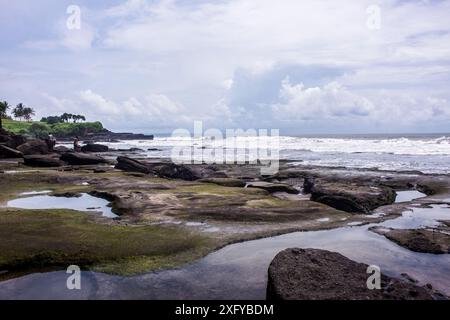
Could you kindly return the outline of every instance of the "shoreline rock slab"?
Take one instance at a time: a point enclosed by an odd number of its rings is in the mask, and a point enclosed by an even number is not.
[[[84,146],[81,147],[81,151],[84,152],[91,152],[98,153],[107,152],[109,151],[109,147],[105,145],[99,144],[95,144],[88,144]]]
[[[368,290],[367,285],[367,280],[370,275],[367,271],[367,265],[353,261],[338,253],[324,250],[291,248],[280,252],[270,264],[267,292],[267,299],[272,301],[287,300],[433,300],[433,295],[425,288],[382,275],[381,280],[381,289]]]
[[[298,194],[299,192],[298,190],[291,186],[286,184],[274,183],[265,182],[261,181],[256,181],[258,182],[252,182],[247,184],[248,189],[249,188],[256,188],[265,190],[269,192],[270,193],[281,192],[285,192],[289,194]]]
[[[91,165],[103,163],[107,163],[107,160],[99,156],[90,154],[72,152],[68,152],[61,155],[60,160],[61,160],[71,165]]]
[[[399,245],[412,251],[424,253],[441,254],[450,254],[450,235],[439,231],[440,230],[418,229],[395,229],[380,227],[373,227],[369,229],[378,234],[383,236]]]
[[[396,194],[394,190],[388,187],[380,186],[368,186],[351,184],[333,183],[315,183],[311,186],[312,181],[308,180],[308,185],[303,189],[309,189],[311,194],[311,200],[328,205],[336,209],[352,213],[368,213],[377,208],[386,205],[392,204],[395,202]]]
[[[25,156],[24,157],[24,164],[28,166],[35,167],[59,167],[63,164],[61,160],[53,155],[27,155]]]
[[[0,158],[5,158],[9,159],[14,158],[22,158],[23,156],[22,152],[19,151],[15,149],[9,147],[5,145],[0,145]]]
[[[151,169],[145,164],[137,160],[127,157],[119,156],[117,159],[117,163],[115,166],[116,169],[122,170],[128,172],[135,172],[147,174],[151,173]]]

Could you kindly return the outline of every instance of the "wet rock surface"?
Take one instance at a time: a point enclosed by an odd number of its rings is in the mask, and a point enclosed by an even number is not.
[[[437,254],[446,254],[450,253],[450,228],[447,227],[438,229],[397,229],[378,227],[372,227],[370,230],[385,237],[401,246],[413,251],[417,252]]]
[[[145,164],[137,160],[127,157],[119,156],[117,159],[117,163],[115,166],[116,169],[122,170],[128,172],[135,172],[147,174],[151,173],[151,170],[148,165]]]
[[[292,248],[280,252],[270,264],[267,294],[268,300],[429,300],[434,298],[432,294],[428,289],[382,275],[381,280],[381,289],[368,290],[367,285],[367,280],[369,276],[367,272],[368,265],[353,261],[338,253],[315,249],[304,249]]]
[[[369,213],[376,208],[394,203],[396,195],[394,190],[388,187],[382,186],[367,186],[354,184],[330,183],[319,182],[312,185],[312,183],[309,179],[304,189],[310,190],[311,196],[311,200],[323,203],[339,210],[355,213]]]

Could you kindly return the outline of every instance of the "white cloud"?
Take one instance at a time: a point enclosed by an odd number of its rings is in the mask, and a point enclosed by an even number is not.
[[[281,119],[300,120],[305,120],[324,119],[338,117],[352,117],[367,116],[374,110],[374,106],[372,102],[365,98],[353,93],[343,86],[336,82],[332,82],[322,87],[316,87],[306,88],[302,83],[294,85],[290,83],[290,79],[285,79],[282,83],[280,93],[281,103],[275,104],[272,108],[276,116]]]

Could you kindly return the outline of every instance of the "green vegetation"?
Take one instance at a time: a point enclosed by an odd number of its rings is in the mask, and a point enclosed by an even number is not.
[[[7,116],[8,118],[7,111],[10,107],[10,105],[5,101],[1,102],[0,103],[0,128],[2,128],[2,119],[5,118],[6,120]]]
[[[186,229],[175,227],[147,226],[131,227],[95,222],[92,214],[69,210],[58,209],[50,210],[27,210],[3,208],[0,212],[0,270],[7,270],[11,272],[25,272],[45,268],[66,267],[71,264],[77,264],[84,268],[99,269],[112,273],[123,274],[140,273],[148,270],[172,266],[198,257],[204,254],[209,246],[208,238],[188,232]]]
[[[84,136],[88,133],[95,133],[99,132],[103,129],[103,125],[99,122],[71,123],[61,123],[49,124],[44,122],[36,121],[25,122],[5,119],[3,121],[3,127],[7,130],[17,134],[21,134],[35,137],[39,134],[52,134],[57,137],[80,136]]]

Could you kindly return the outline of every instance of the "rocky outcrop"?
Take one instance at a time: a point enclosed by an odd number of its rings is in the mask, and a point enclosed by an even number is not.
[[[5,130],[6,129],[0,128],[0,144],[2,144],[9,147],[14,149],[23,144],[27,141],[25,137],[21,135],[17,135]]]
[[[212,183],[222,186],[229,187],[245,187],[246,184],[245,181],[239,179],[231,178],[205,178],[207,179],[203,179],[199,180],[199,182]]]
[[[381,289],[368,290],[367,282],[369,275],[367,271],[368,265],[353,261],[338,253],[315,249],[301,249],[295,248],[285,250],[279,253],[270,264],[268,277],[267,298],[271,300],[428,300],[433,299],[433,295],[428,289],[382,275],[381,280]]]
[[[81,149],[82,152],[96,152],[94,153],[108,152],[109,150],[108,146],[103,145],[99,144],[88,144],[84,146]]]
[[[380,206],[387,205],[394,203],[396,196],[395,191],[388,187],[381,186],[375,187],[362,185],[335,183],[336,182],[326,183],[315,183],[310,180],[305,180],[304,189],[310,190],[311,196],[311,200],[325,204],[337,209],[340,210],[353,213],[369,213]]]
[[[180,165],[172,163],[168,163],[166,164],[159,164],[152,167],[153,172],[158,176],[164,178],[175,179],[179,179],[189,181],[193,181],[202,178],[192,170],[184,165]]]
[[[21,151],[24,155],[46,154],[48,154],[49,153],[48,146],[45,141],[36,139],[37,140],[30,140],[23,144],[17,147],[17,150]]]
[[[147,174],[151,173],[153,171],[147,165],[137,160],[126,157],[120,156],[117,159],[117,163],[115,166],[116,169],[122,170],[128,172],[135,172]]]
[[[265,190],[270,193],[281,192],[285,192],[291,194],[298,194],[299,192],[298,190],[291,186],[286,184],[274,183],[259,181],[257,182],[252,182],[247,184],[248,189],[249,188],[256,188]]]
[[[62,161],[60,161],[59,157],[52,155],[27,155],[25,156],[24,157],[24,164],[28,166],[35,167],[58,167],[62,165]]]
[[[91,165],[103,163],[107,163],[107,161],[103,158],[99,156],[90,154],[73,152],[68,152],[61,155],[60,159],[65,162],[71,165]]]
[[[53,148],[54,152],[61,153],[63,153],[71,151],[70,149],[64,146],[58,146]]]
[[[415,229],[395,229],[380,227],[372,227],[370,230],[385,237],[401,246],[413,251],[417,252],[437,254],[450,254],[450,235],[447,230],[439,231],[441,230]]]
[[[19,151],[15,149],[9,147],[5,145],[0,145],[0,158],[22,158],[23,156],[22,152]]]

